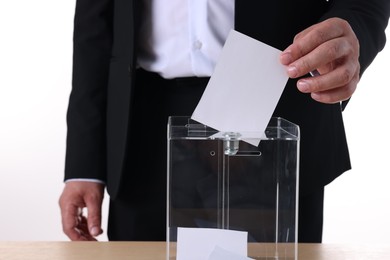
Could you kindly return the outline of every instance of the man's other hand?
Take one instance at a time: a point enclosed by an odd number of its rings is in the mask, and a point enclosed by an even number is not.
[[[95,237],[101,234],[103,231],[101,227],[101,210],[104,193],[104,185],[99,183],[84,181],[70,181],[65,184],[64,189],[60,197],[59,202],[61,212],[63,232],[73,241],[96,241]],[[83,209],[87,207],[87,215],[83,215]]]

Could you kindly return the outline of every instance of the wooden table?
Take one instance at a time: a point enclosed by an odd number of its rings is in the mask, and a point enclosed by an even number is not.
[[[0,242],[0,260],[119,260],[123,259],[150,260],[165,260],[166,254],[166,243],[162,242]],[[380,260],[390,259],[390,246],[366,245],[344,245],[322,244],[298,244],[298,259],[303,260],[363,260],[382,259]],[[250,245],[248,250],[263,250],[265,245]],[[262,257],[257,259],[271,259]],[[281,260],[286,258],[280,258]]]

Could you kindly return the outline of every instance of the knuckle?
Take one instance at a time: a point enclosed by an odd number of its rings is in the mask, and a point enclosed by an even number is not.
[[[353,73],[352,72],[349,68],[345,67],[344,70],[343,68],[340,74],[340,81],[344,84],[348,84],[352,79],[355,74]]]
[[[327,26],[324,26],[326,27],[313,31],[313,33],[311,37],[313,42],[320,43],[325,42],[327,37],[326,34]]]
[[[307,59],[303,59],[300,63],[298,67],[297,67],[299,71],[300,74],[302,74],[310,71],[312,66],[311,62]]]
[[[302,37],[302,32],[299,33],[294,36],[293,42],[297,41],[298,40]]]
[[[333,60],[334,60],[338,58],[339,48],[339,46],[335,44],[333,44],[327,48],[326,54],[328,58],[326,59]]]
[[[301,41],[297,41],[294,45],[293,49],[292,50],[292,51],[294,55],[294,56],[299,57],[300,57],[304,56],[307,52],[305,46]]]
[[[347,98],[351,97],[354,92],[356,88],[356,84],[352,83],[351,83],[347,85],[345,89],[345,93],[344,93],[346,98]]]
[[[349,41],[346,41],[342,49],[345,54],[345,56],[349,57],[349,58],[354,60],[356,63],[358,60],[358,58],[360,54],[359,46],[357,42],[348,40]]]
[[[342,29],[340,30],[344,31],[350,28],[350,27],[349,23],[345,20],[341,18],[335,17],[330,19],[328,19],[332,21],[333,22],[328,24],[331,25],[332,25],[333,28],[331,29]]]
[[[337,19],[338,23],[339,28],[340,27],[345,31],[350,29],[351,28],[349,24],[346,20],[342,19]]]
[[[85,199],[89,202],[93,203],[97,203],[101,201],[102,199],[100,195],[96,193],[91,193],[87,194]]]

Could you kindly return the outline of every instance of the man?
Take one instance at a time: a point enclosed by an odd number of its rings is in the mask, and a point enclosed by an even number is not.
[[[69,101],[67,151],[65,175],[66,184],[60,199],[63,229],[71,240],[92,240],[101,233],[101,205],[105,185],[110,195],[110,206],[108,234],[110,240],[165,240],[166,123],[168,115],[191,115],[206,85],[228,32],[232,27],[243,33],[284,51],[279,58],[291,79],[288,83],[274,113],[299,125],[301,130],[300,190],[299,205],[299,242],[321,242],[324,186],[351,167],[342,119],[342,109],[355,91],[359,78],[385,44],[385,29],[389,20],[390,4],[388,0],[327,0],[271,1],[219,0],[187,1],[79,0],[76,5],[74,40],[74,62],[72,94]],[[87,219],[79,213],[82,207],[88,207]],[[318,71],[320,75],[315,77],[307,75],[312,71]]]

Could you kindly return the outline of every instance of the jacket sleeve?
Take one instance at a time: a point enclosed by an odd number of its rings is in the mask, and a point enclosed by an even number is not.
[[[385,30],[387,26],[390,14],[390,0],[334,0],[328,12],[323,16],[321,20],[325,20],[332,17],[338,17],[348,21],[355,33],[359,41],[360,47],[360,55],[359,59],[361,67],[361,76],[365,70],[371,63],[379,52],[384,48],[386,41]]]
[[[67,114],[67,142],[65,166],[65,180],[72,178],[93,178],[106,182],[106,99],[109,61],[111,56],[112,38],[113,0],[77,0],[74,20],[73,51],[73,66],[72,85]]]

